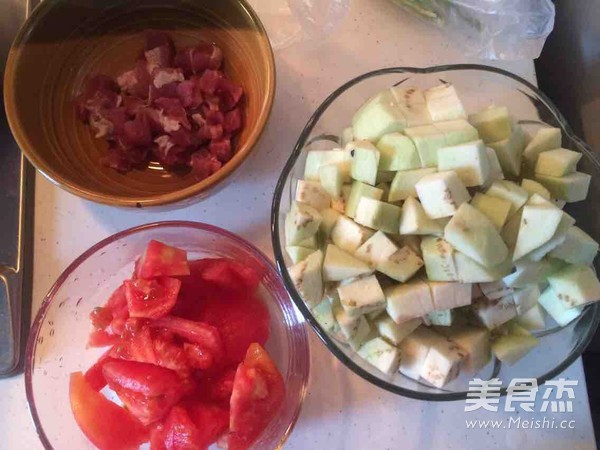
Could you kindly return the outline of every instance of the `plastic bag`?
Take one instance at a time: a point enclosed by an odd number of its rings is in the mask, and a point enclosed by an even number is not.
[[[477,56],[482,59],[503,60],[533,59],[538,57],[548,36],[554,27],[555,7],[551,0],[392,0],[398,5],[445,30],[459,44],[463,46],[468,54]]]
[[[350,9],[351,0],[252,0],[252,6],[258,13],[268,33],[271,44],[276,51],[297,44],[314,43],[318,44],[325,40],[327,36],[333,33],[347,14]]]

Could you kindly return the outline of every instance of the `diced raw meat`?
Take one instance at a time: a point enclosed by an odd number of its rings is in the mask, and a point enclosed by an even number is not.
[[[106,137],[112,135],[113,131],[113,124],[103,116],[99,114],[91,114],[89,118],[89,124],[91,128],[95,131],[94,138],[101,138]]]
[[[223,128],[225,132],[230,133],[234,132],[240,129],[242,125],[242,117],[240,108],[235,108],[225,114],[225,118],[223,122]]]
[[[137,97],[132,96],[128,95],[122,95],[122,105],[125,109],[127,114],[132,117],[135,117],[139,111],[143,108],[147,106],[145,101]]]
[[[221,101],[221,106],[224,111],[228,111],[234,108],[239,102],[243,94],[243,90],[240,86],[226,78],[219,78],[217,87],[216,91]]]
[[[120,75],[117,79],[117,81],[122,90],[122,91],[139,98],[146,99],[149,95],[149,90],[152,79],[147,69],[145,61],[137,61],[135,68]]]
[[[179,129],[170,133],[171,140],[175,145],[186,148],[191,147],[197,146],[199,144],[198,140],[191,130],[183,128],[179,128]]]
[[[184,81],[184,77],[183,73],[181,69],[169,68],[156,68],[152,74],[153,78],[153,84],[158,90],[165,85],[176,82],[180,82]]]
[[[201,138],[210,140],[219,139],[223,136],[223,126],[220,124],[211,125],[207,123],[200,130],[199,135]]]
[[[179,100],[172,98],[162,97],[155,100],[154,104],[159,110],[161,114],[160,120],[164,131],[168,133],[174,131],[178,130],[180,126],[182,126],[190,130],[191,126],[187,118],[187,113]]]
[[[176,55],[174,61],[176,66],[182,69],[186,75],[195,75],[200,74],[207,69],[215,70],[220,68],[223,58],[223,54],[220,48],[210,43],[203,43],[193,47],[187,47],[179,51]]]
[[[122,141],[124,145],[128,147],[145,146],[150,146],[153,142],[151,129],[149,121],[145,114],[137,114],[134,120],[126,121],[123,127]]]
[[[76,100],[77,110],[79,116],[82,120],[87,121],[90,113],[94,114],[98,113],[101,109],[113,108],[119,106],[120,98],[118,91],[118,85],[111,78],[104,75],[97,75],[87,80],[83,90]]]
[[[208,177],[220,169],[222,165],[221,162],[216,159],[216,157],[206,150],[201,150],[192,154],[190,159],[190,163],[194,176],[200,181]]]
[[[187,160],[186,151],[184,147],[178,146],[173,142],[170,136],[166,135],[163,135],[154,140],[157,146],[153,148],[153,152],[161,164],[168,166],[185,165]]]
[[[232,155],[231,148],[231,144],[229,138],[222,138],[224,139],[214,140],[209,144],[209,149],[210,153],[216,157],[220,162],[224,163],[230,160]]]
[[[220,84],[220,81],[223,76],[223,73],[217,70],[206,70],[199,79],[200,87],[203,93],[210,94],[214,94]]]
[[[199,79],[196,77],[192,77],[192,79],[183,81],[177,85],[177,93],[180,100],[182,104],[185,108],[196,108],[200,106],[203,100],[202,92],[200,86]]]
[[[76,100],[77,113],[83,121],[88,123],[95,137],[107,139],[109,146],[107,155],[101,159],[102,164],[121,172],[126,172],[147,162],[151,154],[166,168],[183,165],[189,165],[196,178],[204,179],[219,169],[233,154],[232,135],[242,127],[243,120],[241,109],[238,105],[243,94],[241,87],[227,78],[221,69],[223,61],[223,52],[215,44],[206,42],[176,51],[174,43],[166,32],[148,29],[145,33],[145,47],[131,69],[120,74],[116,80],[104,75],[98,75],[88,79]],[[124,325],[125,317],[119,324]]]

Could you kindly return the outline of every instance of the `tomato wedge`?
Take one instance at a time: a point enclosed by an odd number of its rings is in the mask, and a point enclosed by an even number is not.
[[[124,389],[147,396],[158,396],[170,391],[176,391],[181,390],[182,386],[179,378],[175,372],[169,369],[150,364],[133,361],[108,361],[103,366],[103,374],[112,390],[118,391]]]
[[[85,380],[94,390],[99,391],[105,387],[107,383],[102,372],[102,368],[105,362],[114,360],[113,355],[113,347],[104,353],[98,360],[95,364],[90,367],[85,373]]]
[[[239,365],[234,379],[233,390],[230,402],[230,433],[228,439],[228,450],[245,450],[255,441],[277,413],[283,402],[285,391],[284,381],[276,366],[266,351],[259,344],[253,343],[249,348],[243,363]]]
[[[230,365],[237,365],[243,360],[250,344],[255,342],[264,345],[268,339],[270,332],[270,319],[269,312],[264,303],[251,293],[238,293],[216,296],[204,299],[198,309],[198,319],[217,328],[222,339],[225,352],[225,364]]]
[[[229,410],[221,406],[202,402],[189,402],[186,408],[190,417],[198,430],[200,448],[207,448],[219,438],[227,430],[229,422]]]
[[[263,274],[258,272],[250,266],[228,258],[207,259],[206,266],[203,271],[201,277],[206,281],[211,282],[226,290],[243,291],[252,292],[257,289]]]
[[[148,439],[146,430],[128,411],[115,404],[93,389],[86,381],[81,371],[70,374],[70,403],[76,421],[82,431],[91,442],[101,450],[133,450]]]
[[[154,327],[163,328],[185,339],[191,343],[197,344],[205,350],[211,353],[215,360],[221,360],[223,356],[223,344],[218,330],[213,326],[203,323],[172,316],[165,316],[153,321],[151,325]]]
[[[183,407],[175,406],[171,411],[164,424],[163,434],[164,440],[164,448],[167,450],[202,450],[206,448],[201,441],[201,436],[198,429],[187,412]]]
[[[116,335],[107,332],[101,329],[97,329],[92,332],[89,337],[88,342],[88,347],[102,347],[111,346],[116,344],[120,341],[120,337]]]
[[[163,418],[176,403],[181,399],[183,395],[190,391],[193,387],[185,382],[172,370],[150,364],[131,361],[111,361],[104,364],[103,369],[103,374],[110,388],[114,390],[133,415],[145,425],[152,423]]]
[[[159,241],[153,240],[149,243],[144,253],[137,264],[136,271],[137,278],[147,279],[151,278],[169,276],[167,277],[189,275],[190,271],[187,259],[187,252],[181,249],[169,246]]]
[[[168,314],[175,305],[181,284],[180,280],[174,278],[164,277],[150,280],[138,279],[124,281],[125,293],[130,317],[147,318],[157,318]]]

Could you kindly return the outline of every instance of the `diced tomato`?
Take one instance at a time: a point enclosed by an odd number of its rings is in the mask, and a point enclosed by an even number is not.
[[[118,391],[119,390],[126,389],[147,396],[156,396],[161,395],[171,390],[181,390],[181,381],[175,372],[171,370],[151,364],[134,361],[108,361],[103,366],[103,373],[111,389]]]
[[[147,278],[180,276],[189,275],[190,271],[187,259],[187,252],[181,249],[169,246],[153,239],[149,243],[139,262],[136,273],[138,278]]]
[[[164,425],[161,423],[157,423],[151,427],[150,436],[150,450],[166,450],[164,442]]]
[[[189,402],[186,406],[189,416],[197,428],[200,438],[200,448],[205,448],[216,442],[219,437],[227,430],[229,423],[229,409],[222,406],[201,402]]]
[[[199,345],[185,342],[183,345],[183,348],[190,366],[199,369],[205,370],[211,368],[214,364],[214,359],[211,353],[207,351]]]
[[[141,443],[147,441],[147,433],[144,427],[126,410],[112,402],[92,388],[86,381],[81,371],[70,374],[70,403],[76,421],[82,431],[91,442],[101,450],[130,450],[137,449]]]
[[[187,412],[183,407],[175,406],[171,411],[164,424],[164,448],[168,450],[201,450],[205,448],[202,444],[201,436],[198,429]]]
[[[235,366],[215,375],[206,376],[199,379],[198,382],[198,398],[212,402],[229,404],[229,403],[233,388],[233,384],[236,371]]]
[[[270,318],[268,310],[262,301],[251,294],[236,293],[227,295],[215,296],[203,300],[196,318],[217,328],[222,339],[225,351],[225,364],[236,364],[242,361],[250,344],[254,342],[264,345],[269,338],[270,330]]]
[[[103,374],[110,388],[114,390],[131,412],[144,424],[152,423],[164,417],[172,406],[176,404],[191,387],[186,382],[182,381],[174,371],[150,364],[131,361],[111,361],[104,364],[103,369]]]
[[[112,346],[120,342],[120,337],[111,333],[108,333],[102,329],[98,329],[93,331],[90,335],[88,341],[88,347],[101,347]]]
[[[128,410],[144,425],[150,425],[165,418],[173,406],[177,404],[181,398],[181,393],[173,391],[171,391],[164,395],[151,397],[147,397],[141,394],[123,389],[115,391]]]
[[[176,343],[173,337],[168,335],[170,333],[155,333],[156,335],[153,339],[153,343],[154,353],[156,357],[156,364],[175,371],[181,374],[186,374],[189,370],[189,365],[188,358],[181,344]]]
[[[102,366],[107,362],[115,359],[111,356],[113,349],[111,348],[104,353],[98,360],[98,361],[87,370],[85,374],[85,378],[86,382],[90,385],[93,390],[99,391],[105,387],[107,383],[102,372]]]
[[[157,358],[155,353],[153,340],[149,326],[141,319],[128,319],[126,326],[122,335],[122,339],[120,344],[115,346],[113,356],[124,359],[153,364],[157,364]]]
[[[163,328],[185,339],[191,343],[197,344],[204,349],[212,354],[216,361],[222,360],[223,354],[223,343],[218,330],[213,326],[200,322],[193,321],[173,316],[165,316],[153,321],[151,325],[154,327]]]
[[[119,335],[123,332],[126,320],[129,318],[129,311],[127,306],[127,302],[125,294],[125,287],[122,283],[112,294],[109,298],[105,306],[105,308],[111,311],[112,319],[110,326],[113,333]]]
[[[108,327],[111,323],[113,316],[111,309],[106,307],[95,307],[90,314],[90,319],[94,328],[103,330]]]
[[[219,259],[212,259],[210,265],[202,273],[202,278],[207,281],[211,282],[225,289],[240,291],[253,291],[257,289],[262,278],[263,274],[258,272],[254,268],[228,258],[223,258]]]
[[[277,413],[283,402],[285,391],[284,382],[282,376],[266,351],[258,344],[252,344],[249,348],[243,363],[239,364],[234,380],[233,391],[230,402],[231,413],[230,418],[230,432],[228,440],[229,445],[228,450],[240,450],[247,449],[259,436]]]
[[[158,279],[146,280],[142,279],[130,280],[124,281],[126,298],[130,316],[132,317],[157,318],[168,314],[176,303],[181,283],[178,279],[166,277],[156,278]]]

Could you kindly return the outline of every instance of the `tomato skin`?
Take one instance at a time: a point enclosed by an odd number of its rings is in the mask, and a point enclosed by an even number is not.
[[[223,344],[218,330],[213,326],[203,323],[172,316],[166,316],[152,321],[152,327],[163,328],[177,335],[191,343],[198,345],[210,353],[218,361],[222,360],[223,356]]]
[[[285,388],[282,376],[266,351],[257,343],[250,345],[243,363],[239,365],[235,375],[230,405],[231,410],[228,441],[228,450],[245,450],[257,439],[281,407],[285,394]]]
[[[270,318],[268,310],[262,301],[251,294],[235,293],[227,295],[215,296],[204,300],[199,308],[198,319],[217,328],[223,341],[225,356],[224,362],[228,365],[240,363],[244,358],[249,345],[255,342],[264,345],[270,336]]]
[[[190,271],[187,259],[187,252],[181,249],[169,246],[153,239],[149,243],[144,253],[136,264],[135,275],[137,278],[148,279],[158,277],[163,277],[182,276],[189,275]]]
[[[156,278],[158,279],[146,280],[142,279],[128,280],[124,282],[127,304],[130,316],[140,318],[159,318],[169,313],[176,303],[181,283],[178,279],[166,277]]]
[[[191,344],[187,342],[183,344],[183,348],[190,366],[199,369],[206,370],[212,367],[214,363],[214,359],[212,355],[200,346],[196,344]]]
[[[103,330],[107,328],[111,323],[113,318],[113,314],[111,309],[106,307],[95,307],[90,314],[90,319],[94,328]]]
[[[250,266],[228,258],[207,259],[206,266],[201,275],[202,279],[215,284],[223,289],[236,291],[249,292],[254,292],[258,287],[263,275]]]
[[[70,374],[70,403],[76,421],[82,431],[91,442],[101,450],[133,450],[148,439],[146,430],[137,420],[130,415],[128,411],[112,402],[96,391],[87,383],[81,371]]]
[[[155,396],[162,395],[168,391],[181,389],[181,383],[179,378],[175,372],[171,370],[151,364],[132,361],[108,361],[103,366],[103,374],[112,390],[118,391],[123,389],[138,393],[147,396]]]
[[[90,386],[93,390],[99,391],[105,387],[107,383],[102,372],[102,368],[104,364],[109,361],[116,360],[112,357],[113,353],[113,347],[104,353],[98,360],[95,364],[90,367],[84,374],[85,380]]]
[[[112,346],[119,343],[120,337],[116,335],[107,332],[101,329],[97,329],[92,332],[89,337],[88,342],[88,347],[101,347]]]
[[[200,450],[206,448],[202,443],[200,434],[196,426],[185,409],[180,406],[174,406],[164,424],[163,437],[164,435],[164,448],[167,450]]]
[[[104,364],[103,369],[103,374],[110,388],[114,390],[133,415],[145,425],[155,422],[166,416],[171,408],[179,402],[183,396],[192,390],[193,386],[186,380],[182,380],[174,371],[150,364],[131,361],[111,361]]]
[[[205,448],[216,442],[219,437],[228,430],[229,418],[229,412],[228,408],[218,405],[197,401],[191,401],[186,403],[186,408],[190,417],[195,425],[199,433],[201,448]]]

